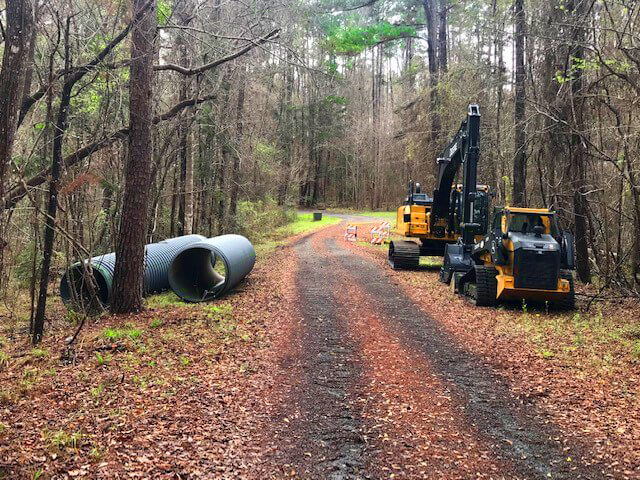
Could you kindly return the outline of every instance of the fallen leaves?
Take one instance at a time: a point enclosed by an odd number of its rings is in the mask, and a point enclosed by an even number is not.
[[[266,449],[262,446],[269,419],[267,394],[273,387],[272,370],[265,365],[268,348],[280,321],[282,289],[278,278],[287,263],[284,249],[259,264],[243,284],[243,292],[230,295],[214,304],[221,307],[214,312],[209,304],[197,307],[170,305],[125,318],[107,317],[85,328],[74,352],[75,364],[62,364],[55,353],[63,343],[65,331],[52,329],[43,345],[52,355],[38,355],[36,372],[25,380],[24,366],[13,361],[0,373],[1,396],[0,423],[8,426],[0,436],[0,478],[33,478],[35,471],[47,478],[186,478],[218,478],[231,475],[235,478],[263,478],[258,473]],[[58,432],[58,443],[77,432],[82,432],[82,442],[62,448],[54,447],[47,432]]]
[[[507,379],[514,394],[524,402],[532,402],[548,414],[553,422],[563,430],[567,441],[586,441],[593,449],[593,461],[609,468],[617,478],[640,478],[640,372],[629,342],[634,341],[637,328],[637,307],[632,301],[604,303],[590,315],[579,312],[560,313],[510,307],[495,309],[474,307],[438,282],[437,271],[392,271],[386,261],[386,249],[355,245],[340,239],[341,245],[377,264],[382,272],[402,287],[406,295],[459,340],[462,345],[485,360],[492,370]]]

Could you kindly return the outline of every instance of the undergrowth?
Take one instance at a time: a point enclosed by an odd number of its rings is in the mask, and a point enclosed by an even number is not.
[[[604,315],[602,311],[592,312],[565,312],[549,311],[541,306],[536,310],[524,304],[520,314],[503,311],[497,318],[496,330],[500,333],[511,336],[522,336],[534,345],[541,358],[549,360],[554,359],[566,366],[580,370],[588,371],[594,368],[602,373],[611,373],[615,370],[624,366],[625,361],[640,362],[640,326],[626,323],[612,315]]]

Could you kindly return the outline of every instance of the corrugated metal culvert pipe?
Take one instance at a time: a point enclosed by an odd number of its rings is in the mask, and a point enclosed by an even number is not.
[[[179,297],[188,302],[200,302],[210,300],[220,296],[232,289],[251,271],[255,263],[255,251],[253,245],[244,237],[240,235],[230,234],[207,239],[184,247],[175,257],[169,269],[169,283],[171,288]]]
[[[187,235],[147,245],[145,253],[145,263],[143,285],[145,295],[169,289],[168,270],[176,254],[189,245],[207,239],[200,235]],[[63,302],[81,306],[89,304],[92,296],[90,287],[83,274],[84,266],[79,262],[70,267],[61,279],[60,294]],[[92,278],[94,284],[96,295],[102,305],[110,304],[112,297],[113,276],[115,264],[115,252],[90,258]]]

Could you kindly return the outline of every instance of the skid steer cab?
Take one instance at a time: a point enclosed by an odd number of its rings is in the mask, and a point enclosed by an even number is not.
[[[471,261],[466,269],[454,269],[450,274],[456,291],[469,297],[479,306],[492,306],[501,301],[520,301],[525,300],[548,302],[561,309],[573,309],[575,305],[574,283],[572,270],[575,268],[573,238],[569,233],[562,233],[558,230],[555,212],[545,209],[502,207],[495,210],[493,220],[487,234],[480,240],[475,242],[470,249]],[[449,262],[445,256],[445,269]]]

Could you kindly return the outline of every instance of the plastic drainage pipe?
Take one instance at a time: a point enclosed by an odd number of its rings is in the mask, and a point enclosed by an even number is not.
[[[186,246],[176,255],[169,269],[169,283],[171,288],[179,297],[188,302],[200,302],[210,300],[225,294],[241,282],[252,269],[255,263],[255,251],[253,245],[244,237],[240,235],[223,235]]]
[[[143,291],[145,295],[169,289],[168,270],[175,255],[185,247],[189,245],[207,239],[200,235],[187,235],[147,245],[145,251],[145,260],[143,284]],[[103,305],[111,304],[112,296],[113,278],[115,263],[115,252],[90,258],[85,264],[90,263],[94,283],[96,287],[96,296]],[[79,262],[70,267],[61,279],[60,288],[60,296],[65,304],[76,303],[84,303],[89,304],[91,298],[90,289],[83,274],[83,264]]]

